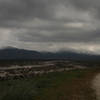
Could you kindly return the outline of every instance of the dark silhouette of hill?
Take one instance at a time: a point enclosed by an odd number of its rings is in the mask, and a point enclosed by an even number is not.
[[[33,60],[43,60],[58,59],[65,59],[72,60],[87,61],[99,61],[100,59],[100,55],[95,55],[82,53],[78,53],[73,51],[66,51],[52,52],[41,52],[29,50],[20,49],[11,47],[6,47],[8,48],[0,49],[0,60],[14,60],[12,59],[17,60],[30,60],[28,59]]]

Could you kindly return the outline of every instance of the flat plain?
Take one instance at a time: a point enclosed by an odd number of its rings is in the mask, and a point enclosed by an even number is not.
[[[16,78],[5,78],[0,80],[0,100],[48,100],[46,99],[51,100],[97,100],[95,89],[92,88],[92,82],[95,77],[100,71],[99,67],[88,67],[89,65],[90,64],[76,63],[75,62],[71,65],[75,66],[77,65],[78,67],[75,68],[71,66],[69,66],[64,62],[59,62],[61,63],[56,63],[56,69],[52,68],[55,70],[52,72],[44,73],[30,76],[30,75],[27,77],[20,77],[20,76]],[[58,67],[63,68],[68,68],[71,70],[66,70],[56,71],[60,68]],[[85,68],[79,67],[79,64],[81,66],[85,66]],[[50,69],[45,69],[45,71],[48,71]],[[26,75],[28,73],[22,72]],[[98,65],[93,64],[96,66]],[[35,71],[37,70],[36,68]],[[87,68],[86,66],[87,64]],[[43,70],[42,68],[41,70]],[[8,72],[8,69],[7,70]],[[18,73],[18,70],[17,71]]]

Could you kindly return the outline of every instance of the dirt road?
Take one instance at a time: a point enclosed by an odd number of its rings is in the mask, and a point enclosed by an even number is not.
[[[98,75],[94,78],[93,83],[93,89],[95,90],[97,98],[97,100],[100,100],[100,74],[96,74]]]

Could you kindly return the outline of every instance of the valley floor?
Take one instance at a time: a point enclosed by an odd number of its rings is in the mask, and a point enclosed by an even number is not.
[[[96,75],[100,72],[100,69],[93,68],[90,68],[86,69],[79,69],[67,71],[59,72],[54,72],[39,76],[28,78],[17,79],[13,80],[14,79],[8,80],[6,80],[0,81],[0,100],[97,100],[96,94],[95,93],[95,89],[92,88],[92,81]]]

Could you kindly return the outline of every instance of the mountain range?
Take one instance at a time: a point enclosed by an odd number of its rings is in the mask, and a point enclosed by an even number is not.
[[[52,52],[43,52],[28,50],[20,49],[12,47],[6,47],[8,48],[0,49],[0,60],[31,60],[29,59],[34,60],[50,60],[54,59],[59,60],[65,59],[69,60],[73,60],[86,61],[99,61],[100,59],[100,55],[96,55],[81,53],[76,52],[72,51],[66,51]]]

